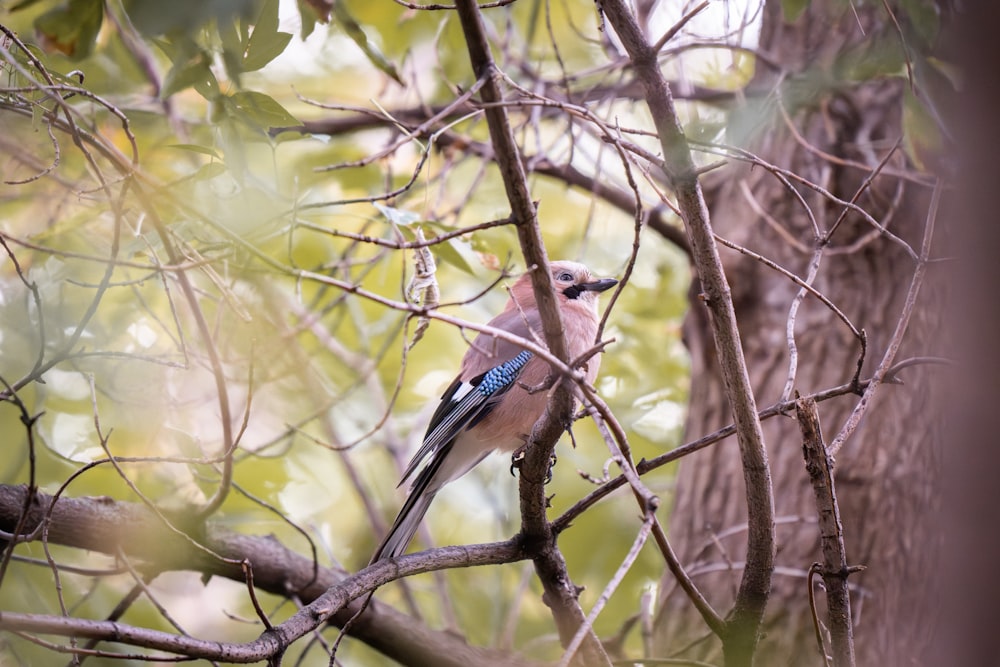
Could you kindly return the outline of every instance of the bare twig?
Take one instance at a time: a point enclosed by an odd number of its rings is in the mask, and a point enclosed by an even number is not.
[[[864,416],[878,388],[887,376],[906,332],[919,295],[930,256],[940,197],[944,186],[942,182],[938,181],[931,195],[919,258],[895,329],[880,363],[857,405],[828,448],[830,456],[835,457],[847,439],[852,435]]]
[[[814,578],[819,574],[822,567],[819,563],[815,562],[808,569],[807,581],[808,599],[811,619],[813,626],[816,643],[825,667],[830,667],[830,657],[827,653],[825,644],[823,628],[818,613],[815,597],[815,583]]]
[[[735,424],[730,424],[715,431],[651,459],[640,461],[636,466],[637,472],[642,475],[710,446],[734,434],[736,430]],[[553,522],[553,530],[560,532],[565,529],[583,512],[591,506],[627,483],[625,476],[621,475],[609,480],[598,480],[602,485],[575,504]],[[824,401],[837,397],[855,393],[859,388],[863,390],[870,386],[871,379],[857,383],[849,382],[813,393],[808,396],[818,401]],[[951,360],[937,357],[917,357],[906,359],[892,366],[888,371],[883,382],[887,382],[889,378],[894,378],[897,371],[916,364],[951,365]],[[786,414],[795,407],[794,401],[784,401],[773,404],[759,412],[761,421]]]
[[[724,245],[754,259],[784,276],[803,290],[814,296],[829,309],[833,312],[836,317],[842,321],[856,338],[861,339],[861,332],[840,309],[827,297],[811,285],[811,280],[804,280],[797,275],[765,257],[742,246],[717,235],[713,235],[716,240]]]
[[[662,35],[652,47],[653,52],[658,53],[665,45],[669,41],[675,36],[696,16],[709,6],[709,1],[705,0],[683,15],[680,20],[676,23]]]
[[[609,407],[587,386],[584,391],[596,414],[593,415],[596,425],[604,432],[610,429],[614,436],[604,436],[614,459],[618,461],[623,472],[623,476],[629,483],[641,511],[645,515],[655,510],[660,501],[639,480],[637,467],[633,461],[624,430],[611,412]],[[725,622],[700,591],[684,568],[669,542],[661,525],[653,513],[651,530],[655,541],[669,570],[710,629],[717,634],[725,632]]]
[[[871,213],[854,203],[840,198],[822,186],[795,172],[777,166],[742,148],[722,144],[712,145],[691,140],[691,144],[697,144],[700,150],[707,153],[723,155],[747,162],[753,165],[758,165],[775,175],[800,183],[816,192],[832,203],[842,206],[857,214],[882,235],[901,247],[915,261],[919,261],[919,256],[907,242],[887,229],[884,224],[874,218]]]
[[[567,667],[586,636],[587,633],[592,631],[594,622],[637,558],[651,531],[656,514],[650,511],[625,558],[604,589],[588,615],[585,624],[581,626],[569,644],[557,667]]]

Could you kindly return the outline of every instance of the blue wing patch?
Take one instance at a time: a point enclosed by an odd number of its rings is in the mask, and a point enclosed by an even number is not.
[[[422,445],[410,462],[402,477],[400,484],[410,477],[424,458],[448,446],[458,434],[482,420],[489,412],[503,394],[513,386],[524,367],[534,355],[525,349],[513,358],[466,382],[455,381],[444,394],[441,402],[431,420]]]
[[[487,398],[499,391],[504,391],[512,385],[529,359],[533,355],[525,349],[512,359],[492,369],[484,374],[476,387],[478,392]]]

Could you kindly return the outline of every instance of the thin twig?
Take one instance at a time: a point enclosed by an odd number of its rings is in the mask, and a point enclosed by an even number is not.
[[[28,491],[22,486],[0,485],[0,528],[11,530],[21,518],[29,530],[46,523],[46,538],[50,543],[111,554],[121,547],[130,555],[167,570],[185,569],[242,581],[241,561],[249,557],[254,560],[255,588],[280,596],[312,577],[313,560],[287,550],[269,536],[247,536],[209,525],[202,538],[214,551],[224,553],[228,558],[216,559],[169,531],[150,510],[137,503],[118,502],[107,498],[57,498],[40,492],[27,516],[20,510]],[[345,602],[399,577],[446,568],[508,563],[525,559],[529,555],[516,540],[489,544],[444,548],[406,556],[349,576],[341,570],[322,568],[320,580],[299,593],[311,603],[274,629],[247,643],[225,643],[144,628],[109,620],[97,621],[48,615],[5,612],[0,616],[0,631],[19,631],[110,640],[123,644],[164,650],[169,652],[228,663],[260,662],[330,620],[343,624],[354,607],[343,609]],[[356,629],[358,637],[400,661],[404,655],[419,656],[423,663],[456,666],[473,664],[525,665],[525,660],[469,646],[449,634],[432,631],[383,605]]]
[[[267,630],[274,629],[267,615],[260,606],[256,593],[253,581],[253,569],[250,559],[246,558],[240,564],[245,577],[245,582],[252,605],[257,615]]]
[[[860,339],[861,335],[860,331],[840,309],[828,298],[810,284],[808,280],[804,280],[792,272],[779,265],[775,262],[734,242],[728,240],[714,233],[714,238],[720,243],[745,255],[761,263],[784,276],[803,290],[814,296],[837,316],[849,329],[854,336]]]
[[[634,563],[647,540],[651,531],[656,515],[650,510],[628,553],[602,592],[585,621],[567,647],[558,663],[558,667],[568,667],[572,659],[588,633],[592,631],[593,625],[602,610]]]
[[[715,431],[651,459],[640,461],[636,466],[637,472],[642,475],[708,447],[736,433],[736,425],[730,424]],[[617,489],[625,485],[627,481],[623,474],[609,480],[601,480],[601,486],[577,502],[553,522],[553,531],[562,532],[579,516],[590,507]],[[871,379],[857,383],[849,382],[813,393],[807,396],[820,402],[866,389],[870,385]],[[887,373],[883,382],[895,377],[896,371],[917,364],[952,365],[950,360],[937,357],[916,357],[906,359],[892,366]],[[759,412],[759,417],[762,421],[781,415],[785,415],[795,407],[795,401],[785,401],[775,403]]]
[[[624,477],[629,483],[641,511],[644,515],[655,509],[659,501],[638,479],[638,470],[632,458],[625,431],[604,401],[589,387],[584,387],[585,396],[595,411],[593,418],[602,433],[610,428],[615,437],[605,437],[614,459],[618,461]],[[671,573],[710,629],[717,634],[722,634],[725,629],[725,621],[715,610],[697,587],[685,569],[671,546],[661,525],[653,514],[652,535]]]
[[[821,564],[814,562],[810,567],[808,571],[807,580],[808,600],[817,648],[823,660],[825,667],[830,667],[830,658],[826,650],[822,625],[819,616],[815,598],[815,585],[814,577],[820,574]]]
[[[900,316],[895,329],[880,363],[858,403],[828,448],[831,457],[835,457],[845,442],[856,430],[867,410],[878,388],[887,376],[906,332],[922,286],[925,273],[929,262],[933,237],[943,184],[939,179],[932,193],[918,262],[913,274]]]
[[[709,6],[709,0],[704,1],[683,15],[678,22],[665,32],[657,42],[652,47],[653,52],[658,53],[665,45],[670,40],[675,36],[696,16]]]

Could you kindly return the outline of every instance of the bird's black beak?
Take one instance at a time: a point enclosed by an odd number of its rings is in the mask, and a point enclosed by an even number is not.
[[[570,299],[577,299],[584,291],[602,292],[616,285],[618,281],[614,279],[602,279],[596,281],[584,283],[578,283],[568,287],[563,290],[563,294]]]
[[[608,278],[586,283],[582,283],[576,286],[582,290],[596,292],[603,292],[615,286],[619,280]]]

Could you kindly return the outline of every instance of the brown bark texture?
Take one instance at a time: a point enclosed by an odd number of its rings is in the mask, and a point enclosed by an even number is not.
[[[922,665],[935,621],[933,576],[939,545],[936,517],[940,444],[938,367],[907,367],[900,383],[881,386],[863,421],[836,456],[835,476],[849,564],[868,568],[850,577],[858,665]],[[898,35],[881,2],[855,7],[834,0],[812,2],[796,22],[786,22],[779,2],[767,2],[759,49],[787,68],[783,82],[762,66],[756,77],[739,125],[749,129],[743,145],[765,161],[801,175],[849,202],[870,175],[862,169],[830,160],[803,143],[830,155],[875,167],[901,136],[904,78],[846,79],[840,67],[876,58]],[[803,462],[801,435],[792,414],[763,422],[775,489],[777,553],[771,600],[756,665],[821,665],[808,606],[806,571],[821,558],[815,503]],[[670,525],[671,538],[691,575],[721,614],[731,606],[746,556],[744,478],[734,437],[682,461]],[[833,301],[868,336],[868,352],[861,378],[871,377],[893,333],[917,262],[902,246],[853,213],[847,214],[824,251],[814,287]],[[786,185],[764,168],[732,163],[722,178],[705,184],[716,233],[770,259],[801,277],[807,276],[816,245],[812,222]],[[787,380],[790,356],[785,327],[798,286],[746,254],[723,251],[758,406],[778,402]],[[811,295],[798,310],[794,328],[799,364],[793,388],[805,394],[852,380],[861,346],[847,327]],[[686,441],[731,422],[696,280],[684,336],[691,353],[692,383]],[[901,150],[855,202],[919,253],[927,216],[929,188],[897,177],[891,167],[906,168]],[[663,656],[692,641],[687,657],[718,656],[719,647],[677,587],[668,578],[658,625]],[[939,273],[932,264],[897,359],[934,354],[941,321]],[[834,438],[859,399],[849,394],[818,406],[828,441]],[[805,186],[794,185],[813,211],[821,232],[831,228],[844,209]],[[779,95],[801,139],[791,132],[775,102]]]

